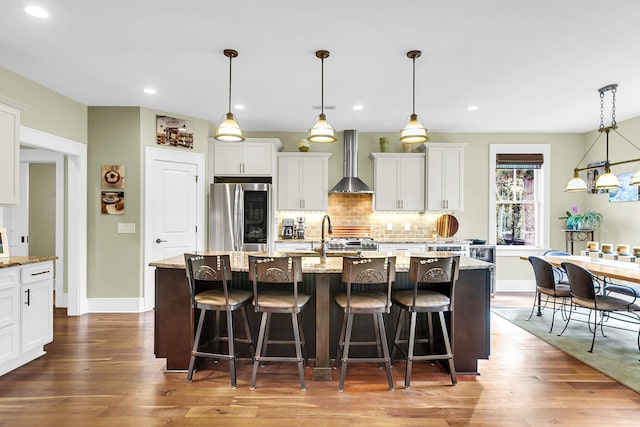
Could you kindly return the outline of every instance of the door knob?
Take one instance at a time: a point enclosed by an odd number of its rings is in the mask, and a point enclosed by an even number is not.
[[[154,241],[157,243],[167,242],[167,240],[162,240],[159,238],[158,238]]]

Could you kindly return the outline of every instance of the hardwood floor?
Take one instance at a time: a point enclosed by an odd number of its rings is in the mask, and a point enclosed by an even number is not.
[[[0,378],[0,426],[133,426],[196,425],[281,426],[285,424],[317,426],[379,426],[402,425],[459,426],[463,425],[484,426],[594,425],[621,426],[639,425],[640,395],[570,357],[499,317],[491,315],[491,359],[480,363],[481,376],[458,376],[458,386],[451,386],[448,375],[436,366],[415,363],[411,389],[403,389],[404,363],[397,362],[393,369],[396,391],[388,391],[384,371],[367,363],[349,366],[344,394],[337,391],[337,371],[332,382],[313,382],[311,369],[307,369],[307,391],[300,392],[295,365],[271,365],[259,371],[255,391],[248,388],[251,366],[250,360],[239,361],[238,389],[230,389],[227,362],[208,363],[187,383],[185,373],[164,373],[164,360],[153,358],[153,313],[133,314],[90,314],[79,317],[66,317],[63,311],[56,310],[54,342],[47,346],[47,355]],[[533,295],[498,295],[491,301],[495,305],[531,305]]]

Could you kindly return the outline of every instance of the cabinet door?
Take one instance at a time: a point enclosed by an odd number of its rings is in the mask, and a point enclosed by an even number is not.
[[[300,155],[296,152],[278,156],[278,210],[309,211],[325,211],[328,206],[328,164],[329,154],[310,154]]]
[[[430,147],[428,150],[428,168],[427,209],[431,211],[463,211],[463,181],[464,153],[463,148],[457,147],[446,148],[442,147]]]
[[[216,142],[214,145],[214,175],[242,175],[242,155],[243,148],[241,143],[226,143]]]
[[[280,157],[278,161],[278,210],[298,210],[302,209],[301,178],[302,163],[301,159],[288,157]]]
[[[20,110],[0,102],[0,184],[0,205],[16,205],[19,201],[19,138]]]
[[[22,293],[21,340],[21,351],[25,352],[53,341],[53,304],[52,300],[53,282],[51,278],[31,284],[21,286]]]
[[[444,194],[446,195],[447,209],[453,211],[463,211],[463,165],[464,153],[462,148],[449,148],[445,150],[444,163],[444,176],[443,180],[444,188]]]
[[[382,211],[396,211],[400,209],[400,202],[398,192],[399,183],[398,162],[396,158],[375,158],[375,210]]]
[[[243,142],[243,154],[242,158],[243,166],[243,173],[247,175],[251,175],[255,176],[262,175],[270,176],[272,172],[271,168],[272,152],[273,148],[272,144],[264,143],[259,143]]]
[[[399,160],[399,165],[398,169],[399,179],[398,191],[400,195],[400,209],[404,211],[425,211],[425,176],[424,167],[425,163],[424,158],[404,158]]]
[[[18,357],[20,352],[19,330],[20,322],[20,300],[19,267],[0,269],[0,365],[4,362]]]
[[[328,167],[327,160],[323,158],[309,158],[303,160],[302,167],[300,172],[302,187],[303,210],[324,211],[328,209]]]

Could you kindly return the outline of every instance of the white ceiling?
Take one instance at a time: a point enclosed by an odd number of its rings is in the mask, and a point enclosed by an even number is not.
[[[328,0],[317,2],[297,0],[238,0],[224,1],[198,0],[33,0],[48,9],[52,17],[41,21],[22,12],[26,0],[1,0],[0,5],[0,65],[88,106],[140,106],[217,122],[227,110],[229,60],[221,53],[226,47],[240,51],[233,63],[233,104],[245,104],[246,110],[234,111],[244,131],[307,131],[318,112],[311,107],[320,104],[320,61],[313,52],[322,48],[332,53],[325,63],[325,105],[336,109],[324,111],[334,128],[376,132],[398,132],[411,112],[411,61],[406,56],[407,50],[418,49],[424,53],[416,62],[416,110],[431,132],[585,132],[599,127],[599,100],[597,88],[618,82],[617,121],[640,115],[640,5],[637,0],[533,0],[529,2],[509,0]],[[142,93],[146,86],[157,88],[157,96]],[[363,111],[352,111],[353,104],[363,104]],[[465,107],[473,104],[481,108],[471,113]],[[610,107],[606,107],[605,125],[610,121]]]

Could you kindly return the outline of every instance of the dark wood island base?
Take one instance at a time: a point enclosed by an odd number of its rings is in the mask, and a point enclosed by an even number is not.
[[[457,374],[478,374],[478,359],[488,359],[490,352],[490,324],[489,320],[491,284],[490,279],[493,264],[461,256],[461,267],[454,297],[454,308],[450,322],[450,331]],[[187,371],[195,330],[195,323],[182,255],[150,264],[156,268],[154,350],[156,358],[165,358],[167,371]],[[341,289],[341,257],[331,257],[322,265],[318,257],[304,257],[303,262],[303,291],[313,294],[315,302],[302,313],[302,325],[307,342],[307,350],[310,358],[314,360],[314,381],[330,381],[332,377],[331,356],[335,357],[342,316],[340,309],[333,301],[333,295]],[[251,289],[248,279],[246,253],[232,253],[232,269],[234,273],[234,286]],[[408,288],[408,258],[405,253],[394,253],[397,257],[397,272],[394,288]],[[397,319],[395,307],[387,318],[389,325],[387,330],[391,341]],[[273,316],[274,330],[287,331],[287,319]],[[252,330],[258,330],[259,318],[254,312],[249,311]],[[382,256],[387,254],[367,252],[367,256]],[[356,322],[354,326],[354,335],[361,333]],[[437,253],[420,253],[413,256],[432,255]],[[216,252],[198,252],[204,254],[212,254]]]

